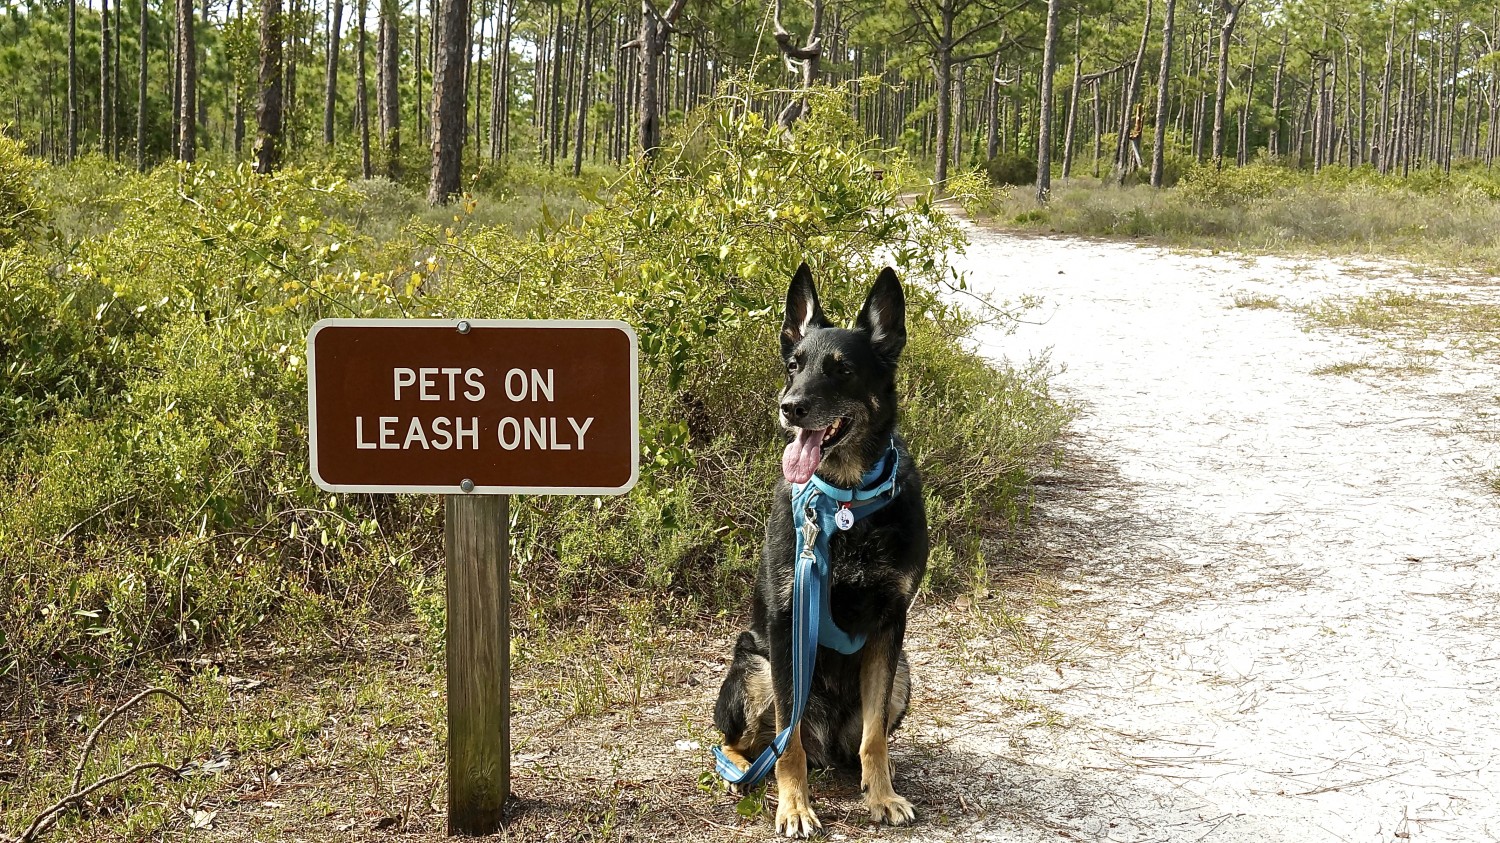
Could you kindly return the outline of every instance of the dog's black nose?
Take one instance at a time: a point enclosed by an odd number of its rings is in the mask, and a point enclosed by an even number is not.
[[[799,421],[807,415],[808,411],[808,407],[798,399],[790,399],[782,401],[780,408],[783,415],[786,419],[793,421]]]

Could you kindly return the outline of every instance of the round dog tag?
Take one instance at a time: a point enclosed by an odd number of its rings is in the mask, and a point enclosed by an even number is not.
[[[851,510],[847,508],[839,508],[835,515],[835,521],[836,525],[840,530],[847,531],[854,525],[855,519]]]

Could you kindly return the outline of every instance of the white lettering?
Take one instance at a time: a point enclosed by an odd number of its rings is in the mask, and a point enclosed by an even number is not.
[[[478,449],[478,436],[479,426],[477,417],[470,417],[470,427],[466,428],[462,418],[455,419],[456,427],[457,448],[461,450],[464,448],[464,441],[467,437],[471,441],[470,448],[476,450]]]
[[[453,446],[453,436],[450,430],[451,420],[447,417],[438,417],[431,423],[432,447],[441,450],[447,450]]]
[[[410,448],[414,441],[419,442],[423,449],[428,449],[429,445],[422,424],[421,419],[417,417],[413,417],[410,422],[406,436],[402,446],[403,449]]]
[[[399,367],[393,369],[394,393],[394,400],[400,401],[402,397],[401,392],[402,388],[416,384],[416,372],[410,368],[403,368]]]
[[[527,417],[524,422],[526,437],[525,449],[530,450],[534,440],[540,449],[547,450],[546,426],[541,419],[534,420]]]
[[[570,417],[569,421],[574,429],[577,436],[577,446],[578,450],[583,450],[585,435],[590,428],[595,417],[588,417],[580,427],[578,421]]]
[[[398,417],[380,417],[379,421],[380,445],[380,449],[401,449],[400,445],[396,444],[395,440],[396,434],[395,426],[398,421]]]
[[[471,368],[464,372],[464,379],[471,389],[464,392],[464,397],[472,402],[476,402],[482,400],[485,395],[485,388],[483,384],[480,380],[483,376],[483,371],[478,368]]]
[[[548,420],[550,424],[551,450],[572,450],[572,446],[568,444],[560,442],[557,433],[557,417],[552,417]]]
[[[447,375],[448,383],[448,400],[456,400],[456,393],[455,378],[464,371],[460,368],[454,367],[445,367],[440,370],[442,374]]]
[[[540,371],[532,368],[531,373],[532,382],[531,399],[534,402],[539,400],[539,396],[544,394],[547,401],[554,401],[554,391],[553,378],[554,370],[550,369],[546,370],[545,381]]]
[[[356,427],[357,449],[378,449],[378,444],[373,441],[367,442],[364,438],[363,433],[363,416],[356,416]]]
[[[521,444],[521,429],[519,421],[511,416],[501,419],[497,429],[497,438],[502,448],[508,450],[516,450]],[[508,439],[507,435],[507,429],[511,431]]]
[[[429,392],[429,388],[436,386],[435,376],[439,373],[439,369],[435,367],[423,367],[419,369],[419,398],[423,401],[434,401],[441,400],[441,396],[437,394]]]
[[[504,387],[507,398],[514,402],[523,401],[526,397],[526,373],[522,370],[513,368],[506,373]],[[519,387],[514,389],[512,385],[519,377]]]

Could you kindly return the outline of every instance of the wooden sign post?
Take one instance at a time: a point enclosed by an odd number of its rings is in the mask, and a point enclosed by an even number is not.
[[[446,650],[448,725],[449,834],[483,835],[494,832],[502,823],[504,805],[510,794],[509,546],[508,537],[508,495],[447,496],[445,500],[445,527],[447,622]]]
[[[621,494],[633,486],[639,473],[637,339],[627,324],[611,321],[435,320],[320,320],[308,334],[310,468],[316,484],[331,492],[428,493],[445,494],[449,834],[484,835],[499,830],[510,791],[510,649],[509,494]]]

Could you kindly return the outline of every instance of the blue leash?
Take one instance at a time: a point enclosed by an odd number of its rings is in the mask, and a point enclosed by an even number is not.
[[[796,532],[796,562],[794,570],[792,617],[793,690],[790,722],[752,764],[743,771],[724,754],[721,747],[713,747],[716,772],[730,784],[752,786],[767,775],[784,752],[793,731],[805,712],[819,645],[847,654],[856,653],[866,642],[866,634],[851,636],[833,622],[829,598],[830,536],[834,530],[847,530],[855,523],[884,507],[900,493],[896,482],[900,457],[893,440],[888,452],[855,489],[844,489],[830,485],[814,474],[809,483],[792,485],[792,510],[803,514],[802,528]]]

